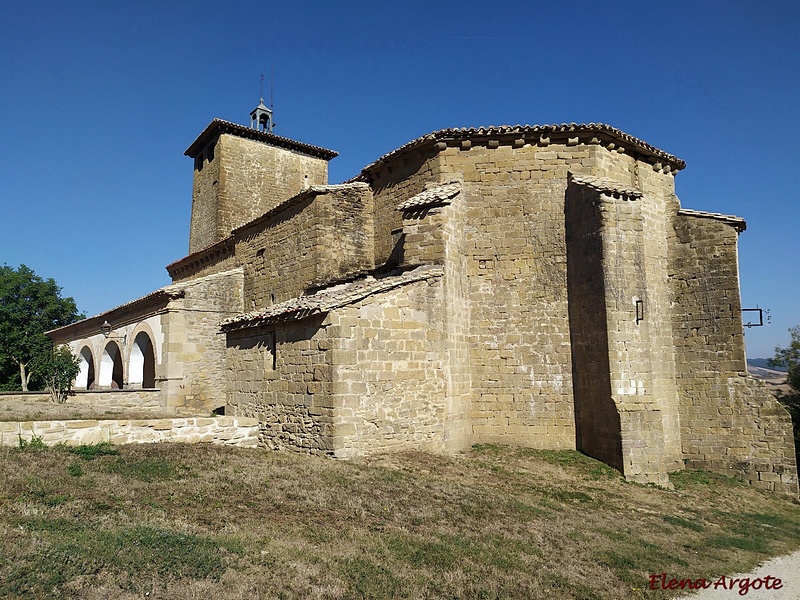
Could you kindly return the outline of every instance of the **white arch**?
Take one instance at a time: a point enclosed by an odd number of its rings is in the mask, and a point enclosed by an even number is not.
[[[129,361],[129,376],[128,380],[130,385],[141,385],[143,381],[144,357],[143,344],[139,340],[143,336],[148,339],[146,334],[142,332],[137,336],[131,349]],[[147,340],[144,341],[145,345]]]
[[[144,331],[140,331],[136,336],[130,351],[128,377],[129,385],[133,385],[151,388],[155,386],[154,375],[155,377],[155,359],[153,343],[148,333]]]
[[[87,346],[84,346],[81,350],[78,357],[80,370],[75,383],[76,389],[89,389],[94,382],[94,372],[93,357],[91,349]]]
[[[122,362],[119,348],[115,341],[109,341],[106,345],[100,363],[100,372],[98,380],[98,386],[105,388],[110,388],[115,387],[122,388]]]

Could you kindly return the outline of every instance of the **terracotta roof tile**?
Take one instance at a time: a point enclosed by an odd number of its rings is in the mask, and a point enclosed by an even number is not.
[[[709,218],[721,221],[732,226],[739,232],[746,230],[746,221],[742,218],[732,215],[681,208],[678,212],[679,215],[692,216],[702,218]]]
[[[400,211],[449,204],[451,199],[455,197],[461,190],[461,184],[456,182],[446,184],[432,187],[414,196],[398,205],[396,210]]]
[[[626,196],[634,198],[639,198],[644,195],[640,190],[626,186],[607,177],[583,176],[571,176],[571,181],[579,185],[589,187],[597,191],[608,195],[617,196]]]
[[[357,302],[369,296],[380,293],[415,282],[443,276],[443,267],[436,265],[420,267],[403,273],[379,278],[369,277],[337,285],[318,291],[312,295],[299,297],[256,311],[223,320],[221,325],[222,331],[229,331],[284,321],[304,319],[313,315],[328,312],[333,309]]]
[[[604,143],[610,147],[624,145],[631,147],[641,154],[650,157],[653,162],[667,163],[672,171],[682,170],[686,166],[684,161],[616,128],[600,123],[579,124],[575,123],[561,123],[563,124],[537,125],[492,126],[474,128],[449,128],[432,132],[415,139],[388,153],[364,168],[354,180],[370,180],[369,172],[398,156],[402,155],[430,142],[451,141],[455,143],[466,139],[506,137],[523,138],[529,143],[548,140],[552,135],[571,138],[582,136],[590,143]]]

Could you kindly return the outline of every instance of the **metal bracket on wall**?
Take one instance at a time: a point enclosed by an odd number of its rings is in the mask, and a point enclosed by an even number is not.
[[[743,326],[748,328],[755,327],[759,327],[764,326],[764,315],[766,312],[767,318],[767,325],[769,325],[771,321],[771,317],[769,309],[765,310],[757,307],[756,308],[742,309],[742,313],[749,312],[754,312],[758,314],[758,322],[754,322],[750,320],[743,324]]]

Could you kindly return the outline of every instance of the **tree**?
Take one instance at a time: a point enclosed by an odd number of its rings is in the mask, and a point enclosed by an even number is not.
[[[787,383],[791,386],[794,394],[800,395],[800,325],[789,329],[791,340],[789,346],[785,348],[775,347],[775,356],[769,360],[770,366],[782,366],[788,369]]]
[[[37,361],[41,363],[52,350],[52,343],[44,332],[75,322],[84,316],[78,312],[74,298],[62,298],[61,289],[53,279],[43,279],[23,264],[16,270],[6,264],[0,268],[0,377],[5,377],[0,383],[3,389],[20,389],[27,391],[33,377],[38,374]]]
[[[45,383],[45,388],[49,393],[53,402],[64,403],[72,389],[72,385],[80,370],[80,362],[67,346],[58,346],[36,358],[36,365]]]
[[[791,340],[787,348],[775,347],[775,356],[769,360],[770,366],[782,366],[788,368],[787,381],[792,390],[787,394],[778,394],[778,399],[788,410],[792,418],[796,452],[798,461],[800,464],[800,325],[789,329]]]

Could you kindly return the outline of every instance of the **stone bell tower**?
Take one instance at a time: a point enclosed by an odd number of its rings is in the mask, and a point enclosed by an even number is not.
[[[251,128],[219,119],[214,119],[184,153],[194,160],[194,171],[189,253],[196,252],[226,238],[233,230],[258,217],[309,186],[327,184],[327,162],[339,154],[333,151],[278,136],[273,134],[272,110],[265,106],[262,100],[251,113]]]

